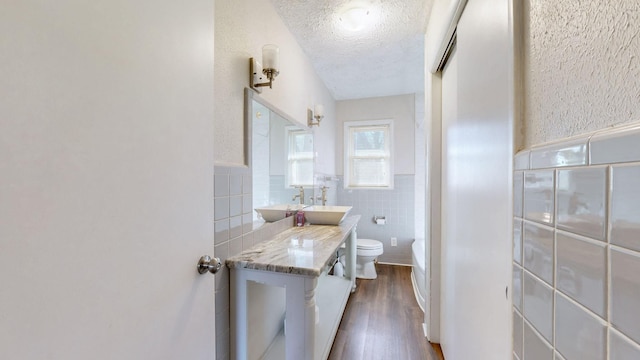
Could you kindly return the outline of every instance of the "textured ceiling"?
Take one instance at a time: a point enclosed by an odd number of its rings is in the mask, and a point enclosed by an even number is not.
[[[424,34],[429,13],[433,0],[271,0],[276,10],[309,58],[320,76],[336,100],[354,99],[381,96],[386,96],[422,92],[424,81]],[[359,32],[350,32],[342,28],[339,18],[341,10],[354,4],[362,4],[371,10],[370,16],[374,22],[370,27]]]

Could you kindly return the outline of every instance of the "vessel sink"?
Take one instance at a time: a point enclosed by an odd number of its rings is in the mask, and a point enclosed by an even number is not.
[[[313,205],[304,209],[305,216],[307,221],[311,224],[318,225],[338,225],[346,216],[352,208],[351,206],[323,206]]]
[[[299,210],[305,207],[307,205],[299,204],[279,204],[277,205],[273,205],[257,208],[254,210],[267,222],[274,222],[282,219],[286,217],[287,211],[292,212],[294,214]]]

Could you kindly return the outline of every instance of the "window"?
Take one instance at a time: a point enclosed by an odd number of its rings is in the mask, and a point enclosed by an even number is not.
[[[344,126],[345,148],[344,174],[345,178],[345,188],[393,188],[392,163],[392,153],[391,155],[393,132],[392,120],[346,122]]]
[[[313,163],[314,159],[313,140],[313,136],[311,132],[288,126],[285,130],[288,143],[287,162],[286,187],[296,186],[313,187]]]

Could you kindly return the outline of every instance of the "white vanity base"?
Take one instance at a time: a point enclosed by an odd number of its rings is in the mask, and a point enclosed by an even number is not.
[[[283,360],[325,360],[328,356],[350,294],[355,290],[355,268],[357,235],[355,227],[356,219],[347,236],[331,240],[336,241],[333,256],[342,242],[346,242],[346,264],[344,277],[328,275],[315,267],[314,274],[305,273],[304,269],[290,273],[275,271],[268,267],[264,269],[251,269],[239,266],[230,267],[231,293],[231,358],[237,360],[246,360],[250,341],[248,337],[248,307],[247,290],[249,282],[256,282],[267,285],[285,288],[285,321],[286,337],[283,329],[273,341],[262,359]],[[316,325],[316,304],[319,309],[319,321]],[[330,260],[331,256],[327,256],[325,264]]]

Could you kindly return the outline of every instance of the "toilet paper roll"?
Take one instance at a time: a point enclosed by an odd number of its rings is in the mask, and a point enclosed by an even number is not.
[[[376,224],[378,225],[382,225],[386,224],[386,219],[376,219]]]
[[[334,267],[334,275],[340,277],[342,277],[344,274],[344,270],[343,265],[341,262],[337,262]]]

